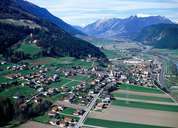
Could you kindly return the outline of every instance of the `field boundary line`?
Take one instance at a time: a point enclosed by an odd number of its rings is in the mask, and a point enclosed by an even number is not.
[[[178,105],[177,101],[169,94],[164,91],[161,89],[156,85],[155,86],[159,89],[165,94],[172,99],[175,104]]]
[[[105,127],[97,126],[93,125],[84,125],[84,127],[95,128],[107,128]]]
[[[148,103],[162,105],[167,105],[174,106],[178,106],[177,104],[173,103],[166,102],[152,101],[139,100],[135,99],[123,98],[115,97],[117,100],[128,101],[138,102],[143,103]],[[157,104],[157,102],[158,102],[158,103]]]

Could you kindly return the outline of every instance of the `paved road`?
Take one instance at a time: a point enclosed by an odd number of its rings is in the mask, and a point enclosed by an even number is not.
[[[31,99],[26,100],[25,104],[29,103],[31,101],[40,95],[42,94],[40,93],[39,93],[35,95],[30,98]]]
[[[101,89],[99,93],[94,97],[91,103],[90,103],[85,111],[85,112],[76,125],[75,128],[80,128],[83,124],[83,123],[85,120],[87,116],[91,110],[94,106],[101,93],[102,93],[104,89]]]

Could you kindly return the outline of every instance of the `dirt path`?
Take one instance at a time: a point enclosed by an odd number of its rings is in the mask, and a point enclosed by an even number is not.
[[[123,90],[117,90],[119,91],[115,91],[115,93],[119,93],[124,94],[129,93],[130,94],[144,96],[154,96],[164,98],[171,98],[167,95],[163,94],[152,93],[140,92],[133,91]]]
[[[130,101],[136,102],[149,103],[158,104],[165,105],[169,105],[176,106],[178,105],[173,102],[163,102],[157,101],[145,100],[141,100],[137,99],[127,98],[115,97],[115,99],[119,100]]]
[[[127,122],[140,124],[153,125],[157,126],[174,127],[178,127],[178,112],[171,112],[155,110],[150,110],[134,108],[126,107],[114,106],[110,106],[110,107],[102,112],[91,112],[89,116],[89,117],[94,118],[108,120],[114,121]]]

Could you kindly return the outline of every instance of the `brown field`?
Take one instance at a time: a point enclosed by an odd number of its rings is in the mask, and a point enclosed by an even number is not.
[[[127,122],[141,124],[153,125],[158,126],[174,127],[178,127],[178,112],[171,112],[155,110],[150,110],[134,108],[127,107],[113,106],[111,105],[109,108],[101,112],[91,112],[89,115],[89,117],[94,118],[108,120],[114,121]]]
[[[23,124],[16,128],[57,128],[54,126],[50,125],[37,122],[33,121],[29,121]]]
[[[45,58],[46,59],[41,59],[32,61],[32,63],[35,67],[37,65],[48,64],[50,59],[49,57],[49,59]]]
[[[123,90],[119,90],[114,92],[119,93],[126,94],[127,93],[135,95],[146,96],[154,96],[164,98],[171,98],[167,95],[163,94],[152,93],[140,92],[133,91]]]

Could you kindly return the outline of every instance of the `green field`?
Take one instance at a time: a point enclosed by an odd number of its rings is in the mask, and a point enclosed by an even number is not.
[[[85,75],[77,75],[70,78],[80,81],[87,81],[85,80],[89,79],[89,77]]]
[[[24,52],[26,54],[32,55],[32,56],[37,54],[41,52],[42,51],[40,47],[39,47],[35,44],[26,43],[22,43],[18,49],[16,50],[19,51]]]
[[[67,108],[63,110],[62,113],[69,115],[73,115],[73,113],[77,110],[72,108],[71,108]]]
[[[31,88],[26,86],[27,87],[12,87],[8,89],[7,89],[0,93],[0,96],[8,97],[11,98],[16,95],[31,96],[35,93],[35,90]]]
[[[113,96],[115,97],[128,98],[142,100],[154,101],[167,102],[175,102],[173,101],[172,100],[171,98],[167,98],[152,96],[143,96],[130,94],[128,93],[129,94],[124,93],[126,94],[120,93],[114,93]]]
[[[43,115],[33,118],[34,122],[35,121],[43,123],[48,123],[51,119],[47,114],[47,113],[43,114]],[[64,117],[65,116],[67,115],[61,113],[55,118],[59,119]],[[79,117],[69,116],[66,117],[70,117],[74,119],[79,120]]]
[[[152,51],[156,52],[160,54],[166,55],[167,56],[171,56],[173,58],[178,59],[178,51],[176,48],[175,50],[171,49],[153,49]]]
[[[22,70],[20,71],[17,72],[20,73],[23,75],[25,75],[35,72],[34,70]]]
[[[154,88],[149,88],[140,86],[125,84],[120,84],[122,85],[118,85],[120,89],[124,90],[135,91],[140,92],[153,93],[163,93],[160,89]]]
[[[73,82],[68,83],[70,84],[64,85],[72,89],[73,88],[79,84],[81,83],[78,81],[71,81]]]
[[[115,52],[117,51],[109,50],[102,50],[103,53],[110,59],[112,59],[120,57],[121,56],[117,53]]]
[[[11,81],[10,79],[4,77],[0,77],[0,84],[3,83]]]
[[[112,103],[112,105],[121,106],[131,107],[135,108],[150,109],[154,110],[167,111],[178,112],[178,104],[177,106],[175,105],[176,106],[168,105],[163,105],[159,104],[147,103],[138,102],[130,101],[118,100],[114,100]]]
[[[32,119],[35,121],[43,123],[48,123],[49,122],[51,118],[47,115],[47,113],[45,113],[45,114],[34,118]]]
[[[74,66],[80,66],[84,68],[91,68],[92,64],[92,62],[87,62],[83,60],[72,58],[74,57],[60,57],[56,58],[50,57],[42,57],[37,59],[30,61],[32,60],[26,61],[33,64],[42,64],[47,66],[51,65],[59,67],[68,68],[70,68]]]
[[[88,118],[85,122],[85,125],[91,125],[100,127],[109,128],[167,128],[165,127],[159,126],[155,126],[138,124],[124,122],[120,122],[114,121],[104,120],[92,118]]]
[[[59,94],[49,97],[47,99],[52,101],[53,102],[60,100],[62,100],[64,98],[64,94],[59,93]]]
[[[65,84],[66,84],[71,81],[71,80],[63,78],[61,78],[59,82],[55,82],[49,85],[49,87],[58,88],[64,85]]]

